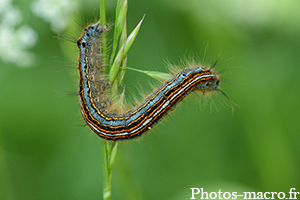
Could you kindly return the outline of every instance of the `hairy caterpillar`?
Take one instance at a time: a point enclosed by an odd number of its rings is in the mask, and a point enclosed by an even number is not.
[[[81,109],[81,113],[88,126],[98,135],[102,138],[109,140],[125,140],[132,139],[146,132],[171,110],[179,102],[187,95],[195,90],[204,92],[211,91],[218,91],[218,86],[220,81],[217,73],[211,68],[204,68],[200,66],[191,67],[183,69],[174,74],[172,78],[162,83],[159,87],[143,100],[141,104],[130,110],[120,113],[110,111],[111,101],[106,94],[110,83],[107,82],[105,77],[102,73],[101,52],[101,41],[100,37],[104,27],[97,23],[87,27],[77,42],[80,53],[79,54],[79,92]]]

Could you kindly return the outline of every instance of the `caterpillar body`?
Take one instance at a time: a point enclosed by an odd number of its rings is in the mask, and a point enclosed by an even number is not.
[[[80,53],[79,54],[79,90],[81,113],[85,121],[94,132],[102,138],[109,140],[127,140],[135,138],[141,135],[150,129],[185,97],[190,93],[194,91],[200,91],[204,92],[211,91],[218,91],[218,87],[220,80],[218,74],[211,68],[204,68],[200,66],[195,66],[186,68],[174,73],[173,77],[163,83],[149,95],[144,99],[142,103],[134,108],[124,112],[118,113],[111,110],[112,101],[108,98],[107,91],[110,85],[106,79],[102,72],[101,53],[101,34],[104,29],[98,22],[87,27],[77,42]]]

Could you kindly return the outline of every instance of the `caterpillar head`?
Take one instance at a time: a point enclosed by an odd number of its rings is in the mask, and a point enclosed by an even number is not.
[[[93,24],[89,26],[85,29],[85,33],[87,36],[96,37],[102,34],[103,30],[103,28],[100,24],[99,22],[94,24]]]
[[[197,90],[204,92],[214,91],[218,90],[218,88],[220,81],[218,74],[211,69],[207,69],[209,70],[205,70],[201,72],[199,73],[201,73],[198,85],[197,86]]]

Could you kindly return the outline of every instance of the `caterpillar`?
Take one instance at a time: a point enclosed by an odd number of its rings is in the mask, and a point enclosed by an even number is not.
[[[211,68],[205,68],[201,66],[195,66],[182,69],[173,75],[173,77],[163,83],[149,95],[145,98],[141,104],[124,112],[118,113],[110,109],[112,102],[108,97],[107,93],[110,83],[106,80],[105,76],[102,72],[101,53],[101,35],[105,29],[98,22],[85,28],[83,33],[76,43],[79,49],[79,90],[81,113],[88,126],[100,137],[107,140],[128,140],[140,136],[150,129],[161,119],[165,116],[185,97],[193,91],[200,91],[204,93],[210,91],[219,91],[218,88],[220,80],[218,74]]]

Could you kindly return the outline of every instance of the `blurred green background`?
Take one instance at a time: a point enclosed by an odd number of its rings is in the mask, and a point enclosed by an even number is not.
[[[129,0],[128,21],[128,32],[132,30],[145,13],[146,17],[136,40],[128,55],[128,66],[146,70],[156,70],[166,72],[166,61],[177,65],[180,59],[195,57],[201,62],[207,45],[205,63],[212,63],[219,58],[216,70],[225,72],[221,74],[222,80],[220,87],[236,105],[233,114],[228,102],[221,94],[216,94],[205,102],[196,95],[192,95],[186,99],[169,115],[147,134],[139,139],[120,143],[112,181],[112,199],[148,200],[159,199],[191,199],[191,188],[204,188],[205,191],[242,192],[252,191],[273,192],[287,192],[293,187],[300,193],[300,148],[299,143],[300,105],[299,101],[300,93],[300,2],[295,0],[256,0],[252,1],[226,0]],[[31,1],[15,0],[6,5],[20,8],[23,19],[18,25],[26,24],[34,30],[38,37],[36,44],[27,50],[35,55],[35,61],[29,67],[19,67],[16,63],[0,60],[0,113],[0,199],[6,200],[19,199],[102,199],[102,180],[101,139],[86,126],[80,114],[77,92],[78,73],[76,63],[78,54],[75,43],[54,38],[58,35],[52,31],[50,23],[33,12],[32,4],[40,0]],[[99,13],[99,0],[93,0],[87,2],[77,1],[77,8],[64,4],[61,13],[68,14],[51,23],[61,23],[64,17],[71,19],[63,31],[77,39],[83,30],[74,22],[84,18],[91,22]],[[127,96],[138,95],[141,88],[149,92],[151,79],[141,74],[127,70],[125,78]],[[116,1],[107,1],[107,17],[111,27],[114,23],[114,12]],[[1,54],[13,43],[3,46],[6,39],[2,34],[1,41]],[[56,7],[57,0],[49,1]],[[10,22],[2,18],[1,24]]]

